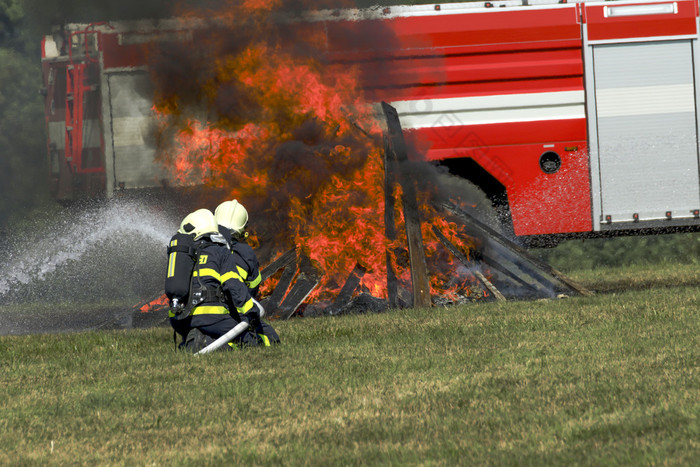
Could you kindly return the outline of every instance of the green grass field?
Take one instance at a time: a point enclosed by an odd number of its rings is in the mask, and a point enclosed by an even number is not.
[[[242,465],[697,465],[700,454],[700,364],[699,273],[696,265],[671,264],[575,271],[571,277],[599,292],[593,297],[576,297],[555,301],[485,303],[447,308],[402,310],[373,315],[298,319],[275,323],[284,345],[271,349],[254,349],[195,357],[174,351],[170,329],[163,327],[142,330],[0,337],[0,465]]]

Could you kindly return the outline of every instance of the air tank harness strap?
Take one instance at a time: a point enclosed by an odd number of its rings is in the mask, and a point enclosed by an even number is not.
[[[225,296],[221,286],[210,286],[203,284],[199,285],[195,284],[193,287],[192,292],[191,306],[197,306],[203,303],[225,303]]]
[[[168,246],[167,250],[167,254],[170,255],[171,253],[178,252],[185,253],[190,256],[193,257],[195,256],[195,249],[189,246],[185,245],[177,245],[173,246]]]

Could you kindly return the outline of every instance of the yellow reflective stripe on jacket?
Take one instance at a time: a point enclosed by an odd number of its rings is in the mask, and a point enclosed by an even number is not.
[[[213,314],[218,315],[229,314],[229,310],[223,306],[200,306],[196,307],[192,313],[192,315]],[[172,318],[176,316],[171,310],[168,310],[168,317]]]
[[[223,306],[208,306],[198,306],[193,310],[192,315],[198,315],[209,314],[220,315],[229,314],[229,310]]]
[[[173,251],[169,256],[169,260],[167,276],[169,278],[173,277],[175,274],[175,265],[177,252]],[[170,246],[172,247],[177,246],[177,241],[176,239],[171,241]]]
[[[240,313],[244,314],[251,310],[254,305],[252,298],[251,298],[246,301],[246,303],[241,307],[237,307],[237,311]]]
[[[236,273],[232,271],[230,271],[219,277],[220,281],[222,284],[231,279],[236,279],[240,281],[242,281],[241,280],[240,276]]]
[[[196,276],[203,277],[212,277],[216,279],[220,282],[224,282],[222,281],[222,277],[216,270],[209,268],[195,268],[194,273],[193,271],[193,276],[198,277]]]
[[[259,334],[257,335],[261,338],[263,346],[266,347],[270,347],[271,345],[269,338],[265,335],[263,334]]]
[[[257,277],[252,280],[253,281],[248,281],[248,272],[242,267],[237,265],[237,269],[239,274],[239,278],[244,282],[246,286],[250,289],[257,287],[262,281],[262,277],[260,273],[258,273]]]
[[[247,287],[251,289],[255,288],[256,287],[261,283],[262,279],[262,277],[260,273],[258,273],[258,277],[253,280],[254,281],[246,282]]]

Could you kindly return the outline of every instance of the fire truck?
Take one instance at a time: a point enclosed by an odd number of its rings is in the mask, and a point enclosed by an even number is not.
[[[425,156],[479,187],[495,203],[509,212],[514,233],[522,239],[604,235],[698,229],[700,225],[700,173],[698,139],[700,90],[694,77],[700,73],[698,0],[578,2],[563,0],[517,0],[388,7],[316,16],[317,22],[377,20],[392,30],[400,45],[393,56],[382,58],[392,66],[391,86],[379,89],[376,96],[397,108],[404,133],[419,145]],[[85,195],[110,197],[122,191],[152,189],[169,184],[168,176],[154,160],[152,96],[144,44],[156,40],[196,41],[197,29],[185,29],[177,19],[96,24],[70,24],[43,39],[43,65],[51,187],[57,199],[70,199]],[[334,28],[326,27],[332,49]]]

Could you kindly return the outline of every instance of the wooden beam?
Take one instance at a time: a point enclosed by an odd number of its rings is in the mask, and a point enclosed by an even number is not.
[[[395,217],[394,212],[395,206],[394,191],[394,185],[396,181],[396,159],[393,154],[389,139],[386,134],[384,137],[384,179],[385,201],[385,233],[387,238],[391,241],[395,240],[397,236],[395,222]]]
[[[528,264],[527,260],[497,242],[491,242],[488,248],[484,248],[482,255],[485,263],[496,269],[509,272],[512,277],[519,277],[521,281],[539,294],[549,298],[554,298],[557,294],[556,289],[570,291],[568,287],[561,283],[555,278]]]
[[[296,281],[280,306],[277,315],[281,319],[285,320],[289,319],[320,282],[320,273],[311,263],[310,259],[306,256],[302,256],[299,263],[299,273]]]
[[[541,288],[535,284],[525,281],[517,272],[511,271],[511,269],[503,265],[500,260],[497,260],[487,253],[480,253],[482,262],[502,275],[519,286],[524,287],[536,293],[541,293]]]
[[[384,168],[385,212],[385,234],[390,243],[397,239],[394,211],[395,207],[394,190],[396,168],[395,170],[396,163],[395,158],[391,152],[387,135],[384,135]],[[389,308],[396,308],[398,304],[398,281],[392,266],[391,255],[391,251],[387,250],[386,255],[387,281],[387,300]]]
[[[420,217],[417,203],[415,183],[407,172],[406,163],[408,159],[407,150],[397,110],[385,102],[381,103],[387,121],[388,141],[388,157],[393,157],[398,164],[399,170],[399,179],[402,189],[402,200],[409,251],[411,274],[413,290],[413,307],[431,307],[430,287],[421,229]]]
[[[297,249],[296,247],[286,252],[269,264],[262,269],[261,274],[263,281],[267,279],[276,273],[280,269],[284,268],[293,263],[297,262]]]
[[[587,289],[573,280],[544,262],[533,256],[525,249],[490,227],[464,211],[452,203],[444,203],[443,206],[451,212],[464,220],[468,225],[478,229],[488,238],[493,239],[504,247],[499,252],[505,255],[504,251],[510,251],[510,256],[517,256],[518,264],[525,269],[534,277],[542,278],[542,273],[546,273],[566,287],[584,296],[592,296],[593,292]]]
[[[333,303],[328,310],[328,314],[332,315],[336,314],[346,305],[350,302],[353,293],[357,288],[366,272],[366,268],[357,263],[353,270],[340,291]]]
[[[269,298],[261,303],[265,308],[272,318],[278,318],[280,302],[284,297],[296,273],[297,265],[295,263],[290,264],[284,269],[276,286]]]
[[[501,293],[485,276],[478,268],[476,264],[469,260],[467,256],[463,253],[433,224],[432,228],[439,240],[463,265],[470,269],[477,278],[489,292],[491,292],[498,301],[505,301],[506,299]]]

